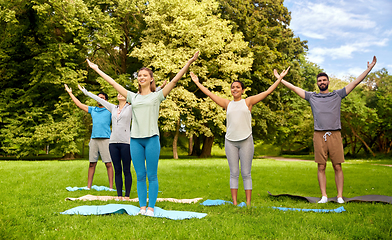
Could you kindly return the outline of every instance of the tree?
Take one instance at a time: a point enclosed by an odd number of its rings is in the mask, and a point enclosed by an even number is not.
[[[284,107],[284,112],[282,115],[282,124],[277,129],[276,137],[274,143],[281,147],[281,153],[296,153],[301,152],[308,153],[313,151],[313,137],[314,125],[312,112],[309,103],[287,88],[281,89],[281,100]],[[298,82],[297,86],[307,91],[316,91],[316,78],[317,74],[323,71],[319,66],[306,60],[304,56],[299,56],[300,66],[299,74],[302,76],[302,81]]]
[[[374,156],[376,155],[371,148],[370,142],[372,138],[371,128],[377,120],[377,115],[375,110],[370,108],[366,104],[366,98],[363,93],[363,85],[359,85],[342,101],[341,109],[342,137],[344,141],[344,147],[348,149],[347,153],[351,155],[356,155],[362,149],[370,153]],[[344,87],[348,83],[340,81],[342,82],[340,88]],[[354,78],[350,79],[354,81]],[[337,82],[339,81],[335,80]]]
[[[77,152],[78,138],[75,143],[73,138],[82,134],[85,129],[75,127],[75,120],[81,117],[74,114],[73,119],[63,119],[68,113],[60,110],[58,100],[61,95],[65,96],[62,83],[64,78],[76,82],[85,73],[76,67],[85,59],[86,49],[82,47],[88,35],[79,21],[87,16],[84,4],[78,0],[71,4],[67,1],[45,1],[41,2],[23,1],[15,1],[7,2],[3,1],[1,7],[1,30],[2,40],[0,44],[1,53],[0,68],[1,74],[0,78],[2,98],[0,105],[2,110],[1,117],[2,122],[1,133],[2,149],[8,154],[24,156],[31,154],[37,154],[49,144],[55,144],[54,147],[60,152]]]
[[[377,118],[374,118],[373,125],[371,129],[368,133],[372,133],[372,138],[369,144],[370,146],[374,146],[373,150],[386,154],[390,154],[392,147],[392,125],[390,120],[392,117],[392,77],[385,68],[380,70],[369,74],[367,78],[364,81],[367,91],[363,91],[366,97],[368,107],[375,110],[377,113]]]
[[[110,97],[118,94],[94,74],[87,74],[85,60],[90,55],[106,71],[122,84],[131,89],[136,89],[129,81],[130,75],[134,73],[140,65],[137,59],[128,56],[129,51],[138,44],[140,35],[144,27],[141,15],[144,5],[135,1],[127,0],[102,1],[62,0],[46,0],[44,1],[20,1],[2,2],[0,10],[2,40],[0,44],[0,70],[3,74],[0,76],[1,92],[6,97],[0,100],[1,135],[0,139],[4,153],[22,156],[30,154],[38,154],[40,150],[50,144],[54,152],[72,155],[79,152],[78,146],[88,137],[92,121],[86,121],[87,114],[81,113],[71,101],[64,89],[63,83],[67,83],[72,89],[77,89],[77,83],[86,86],[91,91],[106,91]],[[75,94],[84,101],[85,97],[75,90]],[[96,104],[88,99],[88,104]]]
[[[254,95],[267,89],[274,81],[273,69],[283,70],[291,65],[290,71],[286,79],[296,85],[303,84],[304,78],[300,71],[301,60],[307,48],[306,41],[301,41],[298,37],[294,37],[294,34],[289,27],[291,18],[287,8],[283,6],[283,0],[232,0],[228,1],[224,0],[219,0],[222,17],[232,22],[234,26],[232,31],[242,33],[254,58],[251,70],[243,73],[239,78],[244,81],[246,86],[250,86],[249,95]],[[268,140],[272,142],[278,134],[278,129],[284,122],[285,107],[282,103],[282,94],[286,94],[285,88],[277,88],[270,96],[253,107],[252,112],[252,117],[254,121],[253,132],[255,139],[261,139]]]
[[[153,0],[148,2],[144,18],[146,25],[146,29],[143,33],[142,46],[134,49],[130,56],[140,59],[148,67],[153,68],[155,80],[160,84],[165,80],[170,80],[183,66],[196,50],[201,50],[201,55],[198,60],[191,68],[204,82],[204,85],[226,97],[230,96],[229,82],[238,78],[239,74],[250,70],[252,61],[251,54],[247,49],[247,45],[244,41],[241,33],[232,34],[229,22],[221,19],[216,15],[218,6],[217,2],[204,0],[200,1],[188,0],[189,1],[169,0],[157,1]],[[174,132],[174,136],[178,131],[178,124],[184,124],[187,136],[204,136],[204,142],[201,156],[205,157],[211,155],[211,148],[214,136],[225,131],[224,118],[226,113],[198,90],[188,77],[181,80],[162,104],[160,122],[163,130]]]

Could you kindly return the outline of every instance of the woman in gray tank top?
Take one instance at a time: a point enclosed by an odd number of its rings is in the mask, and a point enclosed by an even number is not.
[[[227,121],[226,126],[227,129],[225,139],[225,150],[230,170],[230,187],[234,206],[237,205],[238,180],[239,176],[239,163],[241,160],[241,173],[243,180],[244,188],[246,196],[246,202],[249,207],[251,203],[252,184],[251,173],[251,168],[254,151],[251,123],[251,112],[253,105],[254,105],[265,98],[278,86],[280,82],[290,69],[290,67],[279,75],[276,70],[274,70],[275,76],[279,76],[276,82],[265,91],[256,95],[242,99],[242,95],[245,90],[244,84],[239,81],[234,81],[231,85],[231,93],[233,97],[232,101],[220,97],[214,94],[201,84],[197,76],[191,72],[191,78],[200,89],[204,93],[220,106],[226,110]]]

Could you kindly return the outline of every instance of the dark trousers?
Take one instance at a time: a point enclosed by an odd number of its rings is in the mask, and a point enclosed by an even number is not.
[[[132,178],[130,169],[131,165],[130,144],[118,143],[109,143],[109,149],[110,153],[115,172],[115,183],[117,191],[117,196],[122,196],[123,180],[122,176],[122,172],[124,173],[125,181],[125,197],[129,197],[131,189],[132,183]]]

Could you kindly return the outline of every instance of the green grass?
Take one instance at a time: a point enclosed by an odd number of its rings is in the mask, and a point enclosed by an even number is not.
[[[198,204],[182,204],[166,202],[157,203],[157,206],[167,210],[178,210],[202,212],[208,214],[205,218],[179,221],[122,214],[99,216],[60,215],[60,212],[80,205],[104,205],[110,203],[119,203],[114,201],[103,202],[97,201],[86,202],[76,201],[65,201],[65,197],[79,197],[87,194],[100,195],[115,195],[115,192],[81,191],[71,192],[65,191],[67,186],[86,186],[88,160],[66,161],[0,161],[0,239],[229,239],[257,239],[261,238],[276,239],[392,239],[392,205],[379,203],[347,203],[343,205],[347,211],[342,213],[283,212],[269,207],[317,208],[334,209],[342,205],[334,203],[319,205],[285,197],[276,198],[268,196],[267,191],[276,194],[288,193],[298,195],[320,197],[316,174],[316,164],[312,162],[288,162],[263,159],[254,159],[252,168],[253,188],[252,208],[241,208],[230,205],[207,207]],[[213,159],[182,159],[178,160],[166,159],[160,160],[158,173],[160,189],[159,197],[216,199],[231,200],[229,185],[229,171],[227,161],[221,158]],[[351,160],[343,165],[345,180],[344,196],[349,197],[373,194],[392,196],[392,167],[378,165],[378,161]],[[108,186],[106,170],[103,164],[99,162],[93,184]],[[327,167],[327,190],[330,197],[337,196],[332,167],[329,163]],[[135,172],[132,168],[134,183],[132,187],[131,198],[137,197]],[[245,196],[240,179],[239,201],[245,201]]]

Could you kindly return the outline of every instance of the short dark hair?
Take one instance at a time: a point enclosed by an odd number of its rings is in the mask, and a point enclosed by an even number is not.
[[[102,92],[98,93],[97,95],[103,94],[101,95],[104,95],[106,101],[107,99],[108,101],[108,95],[106,93]]]
[[[327,78],[329,82],[329,78],[327,74],[323,72],[322,72],[318,74],[316,78],[317,79],[322,76],[328,77]]]
[[[245,89],[244,83],[239,80],[235,80],[237,81],[233,81],[231,85],[232,87],[233,83],[237,82],[240,83],[242,89]]]

